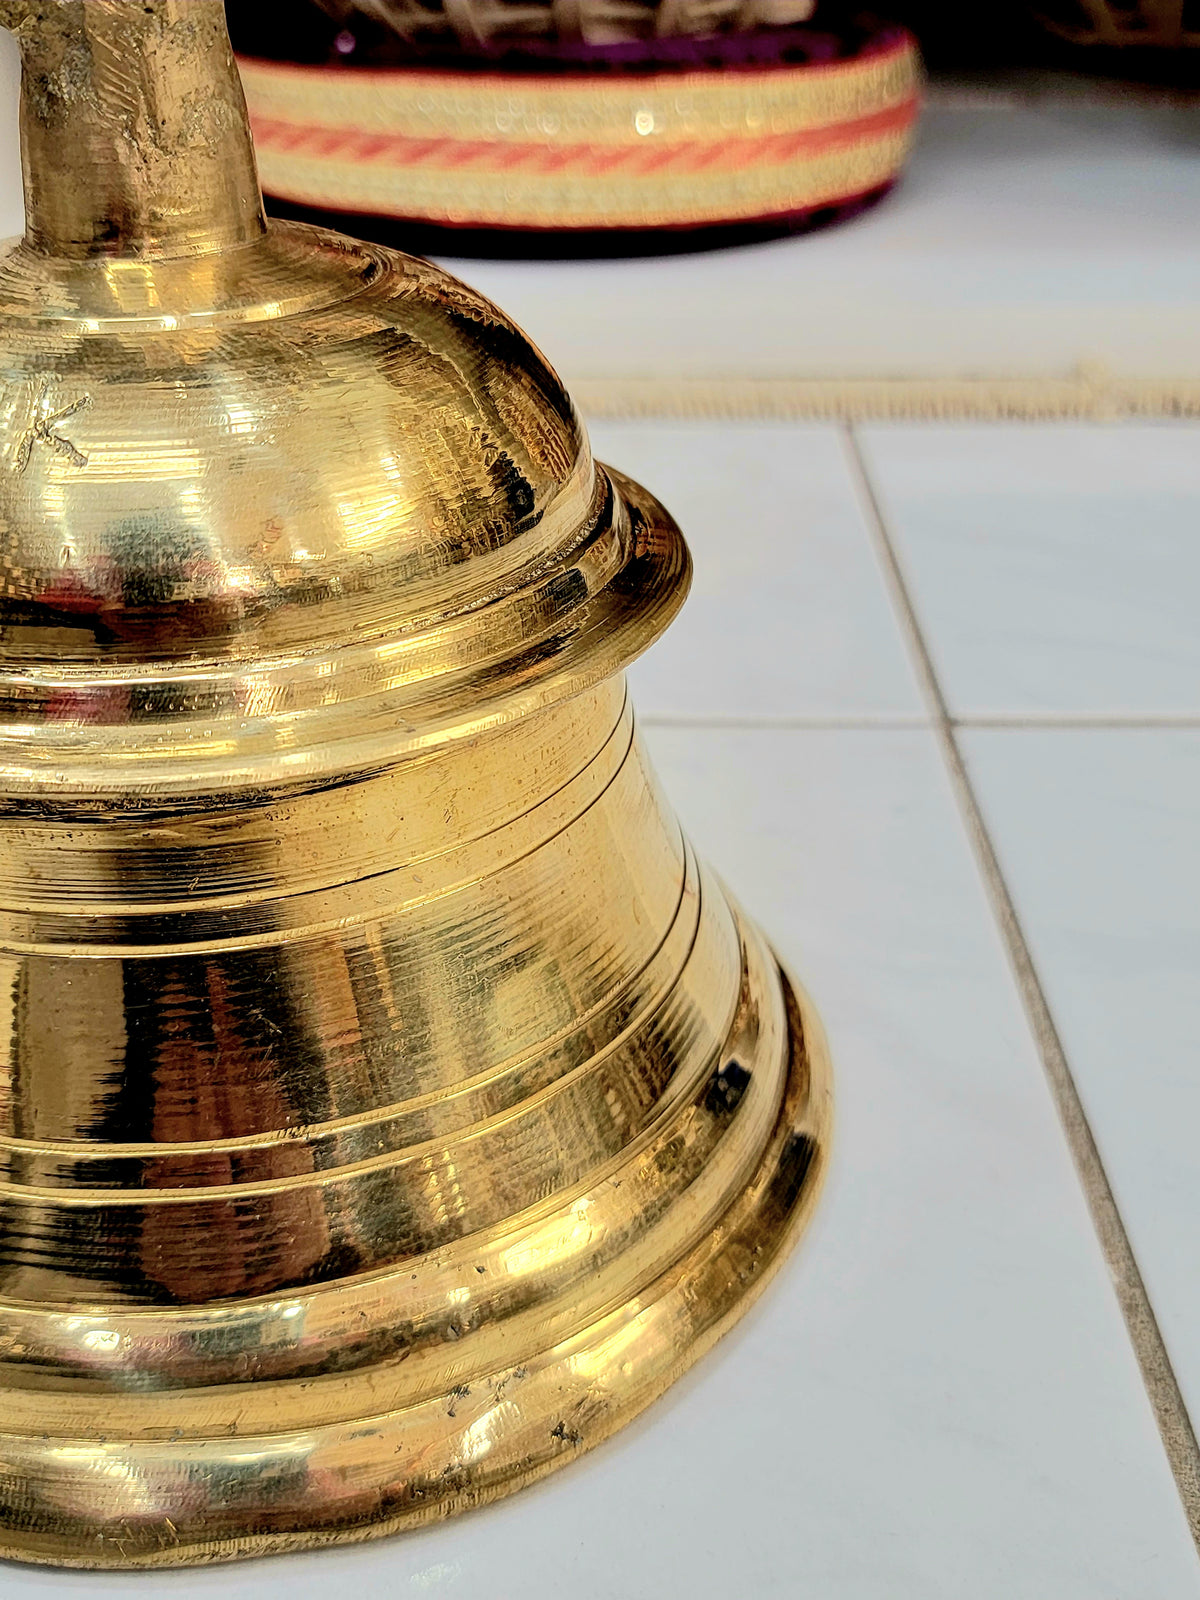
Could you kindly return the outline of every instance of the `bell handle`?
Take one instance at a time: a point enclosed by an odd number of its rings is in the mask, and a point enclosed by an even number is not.
[[[26,243],[35,250],[56,256],[158,258],[197,255],[246,243],[262,235],[266,226],[244,99],[227,32],[223,0],[0,0],[0,25],[14,31],[22,52],[21,140],[26,209]]]

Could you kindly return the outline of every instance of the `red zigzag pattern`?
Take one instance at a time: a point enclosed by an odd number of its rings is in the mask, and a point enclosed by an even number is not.
[[[676,143],[649,139],[616,146],[578,142],[566,144],[556,141],[462,140],[307,127],[263,117],[251,119],[258,144],[275,152],[324,159],[409,168],[428,164],[445,169],[485,165],[490,170],[555,174],[567,168],[589,175],[601,175],[620,169],[632,174],[689,173],[714,168],[737,170],[766,165],[781,165],[800,157],[814,157],[852,148],[908,129],[916,117],[918,102],[915,96],[887,109],[853,120],[804,130],[756,136],[700,135]]]

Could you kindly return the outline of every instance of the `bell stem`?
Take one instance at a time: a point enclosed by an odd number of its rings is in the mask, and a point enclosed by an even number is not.
[[[245,243],[263,234],[266,225],[243,95],[226,28],[223,0],[0,0],[0,24],[14,30],[22,52],[21,135],[28,246],[50,255],[160,258],[200,254]]]

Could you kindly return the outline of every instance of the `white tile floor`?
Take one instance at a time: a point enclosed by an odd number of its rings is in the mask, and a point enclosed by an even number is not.
[[[618,377],[838,377],[1065,374],[1083,363],[1138,377],[1187,377],[1200,371],[1200,163],[1196,158],[1200,109],[1060,106],[1019,111],[933,110],[924,117],[909,173],[896,195],[850,226],[817,235],[692,256],[605,262],[450,262],[515,317],[553,358],[567,383]]]
[[[698,840],[813,992],[832,1037],[839,1111],[837,1158],[811,1233],[756,1311],[652,1413],[564,1474],[513,1500],[427,1532],[354,1549],[155,1579],[0,1568],[4,1600],[154,1596],[313,1600],[332,1591],[497,1600],[756,1600],[1189,1600],[1200,1595],[1200,1565],[1138,1361],[1146,1339],[1128,1334],[995,909],[945,756],[956,739],[1186,1400],[1200,1408],[1200,1160],[1200,848],[1200,427],[869,427],[854,440],[832,427],[643,423],[596,427],[597,451],[640,477],[679,513],[697,557],[695,597],[670,634],[634,671],[635,690],[664,781]],[[464,265],[543,342],[566,376],[1057,371],[1093,357],[1138,374],[1194,372],[1200,364],[1200,168],[1194,158],[1195,111],[932,116],[904,193],[851,230],[693,259],[588,265]],[[9,96],[0,95],[0,234],[20,225]],[[937,682],[927,682],[911,631],[914,617]],[[0,81],[12,82],[11,43],[0,36]]]
[[[171,1578],[171,1595],[314,1600],[332,1585],[372,1592],[533,1600],[812,1595],[823,1600],[1179,1600],[1200,1595],[1200,1566],[1152,1409],[943,756],[936,721],[881,554],[894,550],[972,778],[1185,1393],[1200,1403],[1198,1256],[1192,1223],[1200,1192],[1191,1128],[1197,1123],[1200,732],[1160,721],[1196,715],[1196,652],[1181,596],[1195,578],[1198,429],[868,429],[857,442],[833,427],[644,423],[595,429],[598,451],[644,478],[681,515],[697,555],[697,597],[634,677],[659,770],[695,836],[816,996],[831,1035],[839,1105],[837,1161],[811,1233],[759,1309],[656,1410],[568,1472],[515,1500],[404,1540]],[[125,1578],[5,1569],[5,1596],[123,1596],[142,1586]]]
[[[862,430],[863,448],[905,568],[950,709],[962,719],[1051,716],[1147,719],[1200,716],[1200,436],[1193,426],[870,427]]]
[[[848,461],[835,429],[774,424],[657,425],[604,423],[592,427],[595,453],[650,485],[688,531],[696,568],[686,624],[672,629],[633,671],[636,704],[645,717],[766,720],[924,717],[920,694],[874,557]]]
[[[1200,1114],[1200,730],[971,730],[964,736],[968,761],[1177,1372],[1194,1417],[1200,1414],[1200,1237],[1194,1224],[1200,1193],[1196,1140]]]

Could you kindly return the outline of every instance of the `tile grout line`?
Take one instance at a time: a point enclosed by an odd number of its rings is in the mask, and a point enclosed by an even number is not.
[[[1200,1553],[1200,1447],[1119,1209],[961,752],[949,710],[859,442],[851,426],[842,429],[849,464],[888,588],[907,639],[921,686],[934,715],[934,728],[1004,942],[1109,1271],[1194,1542]]]
[[[639,713],[639,724],[644,727],[763,731],[927,731],[934,726],[934,714],[849,712],[811,713],[719,713],[652,711]],[[1082,713],[1050,714],[1033,712],[1007,714],[975,713],[947,718],[951,730],[1093,732],[1128,731],[1200,731],[1200,716],[1144,714],[1097,715]]]
[[[727,714],[644,712],[638,715],[639,724],[645,727],[764,731],[849,731],[928,730],[932,724],[929,714],[872,714],[868,713],[794,714]]]
[[[1200,730],[1200,715],[1188,713],[1099,713],[1082,711],[1062,713],[1030,712],[1013,713],[972,713],[948,717],[954,729],[1081,731],[1181,731]]]

